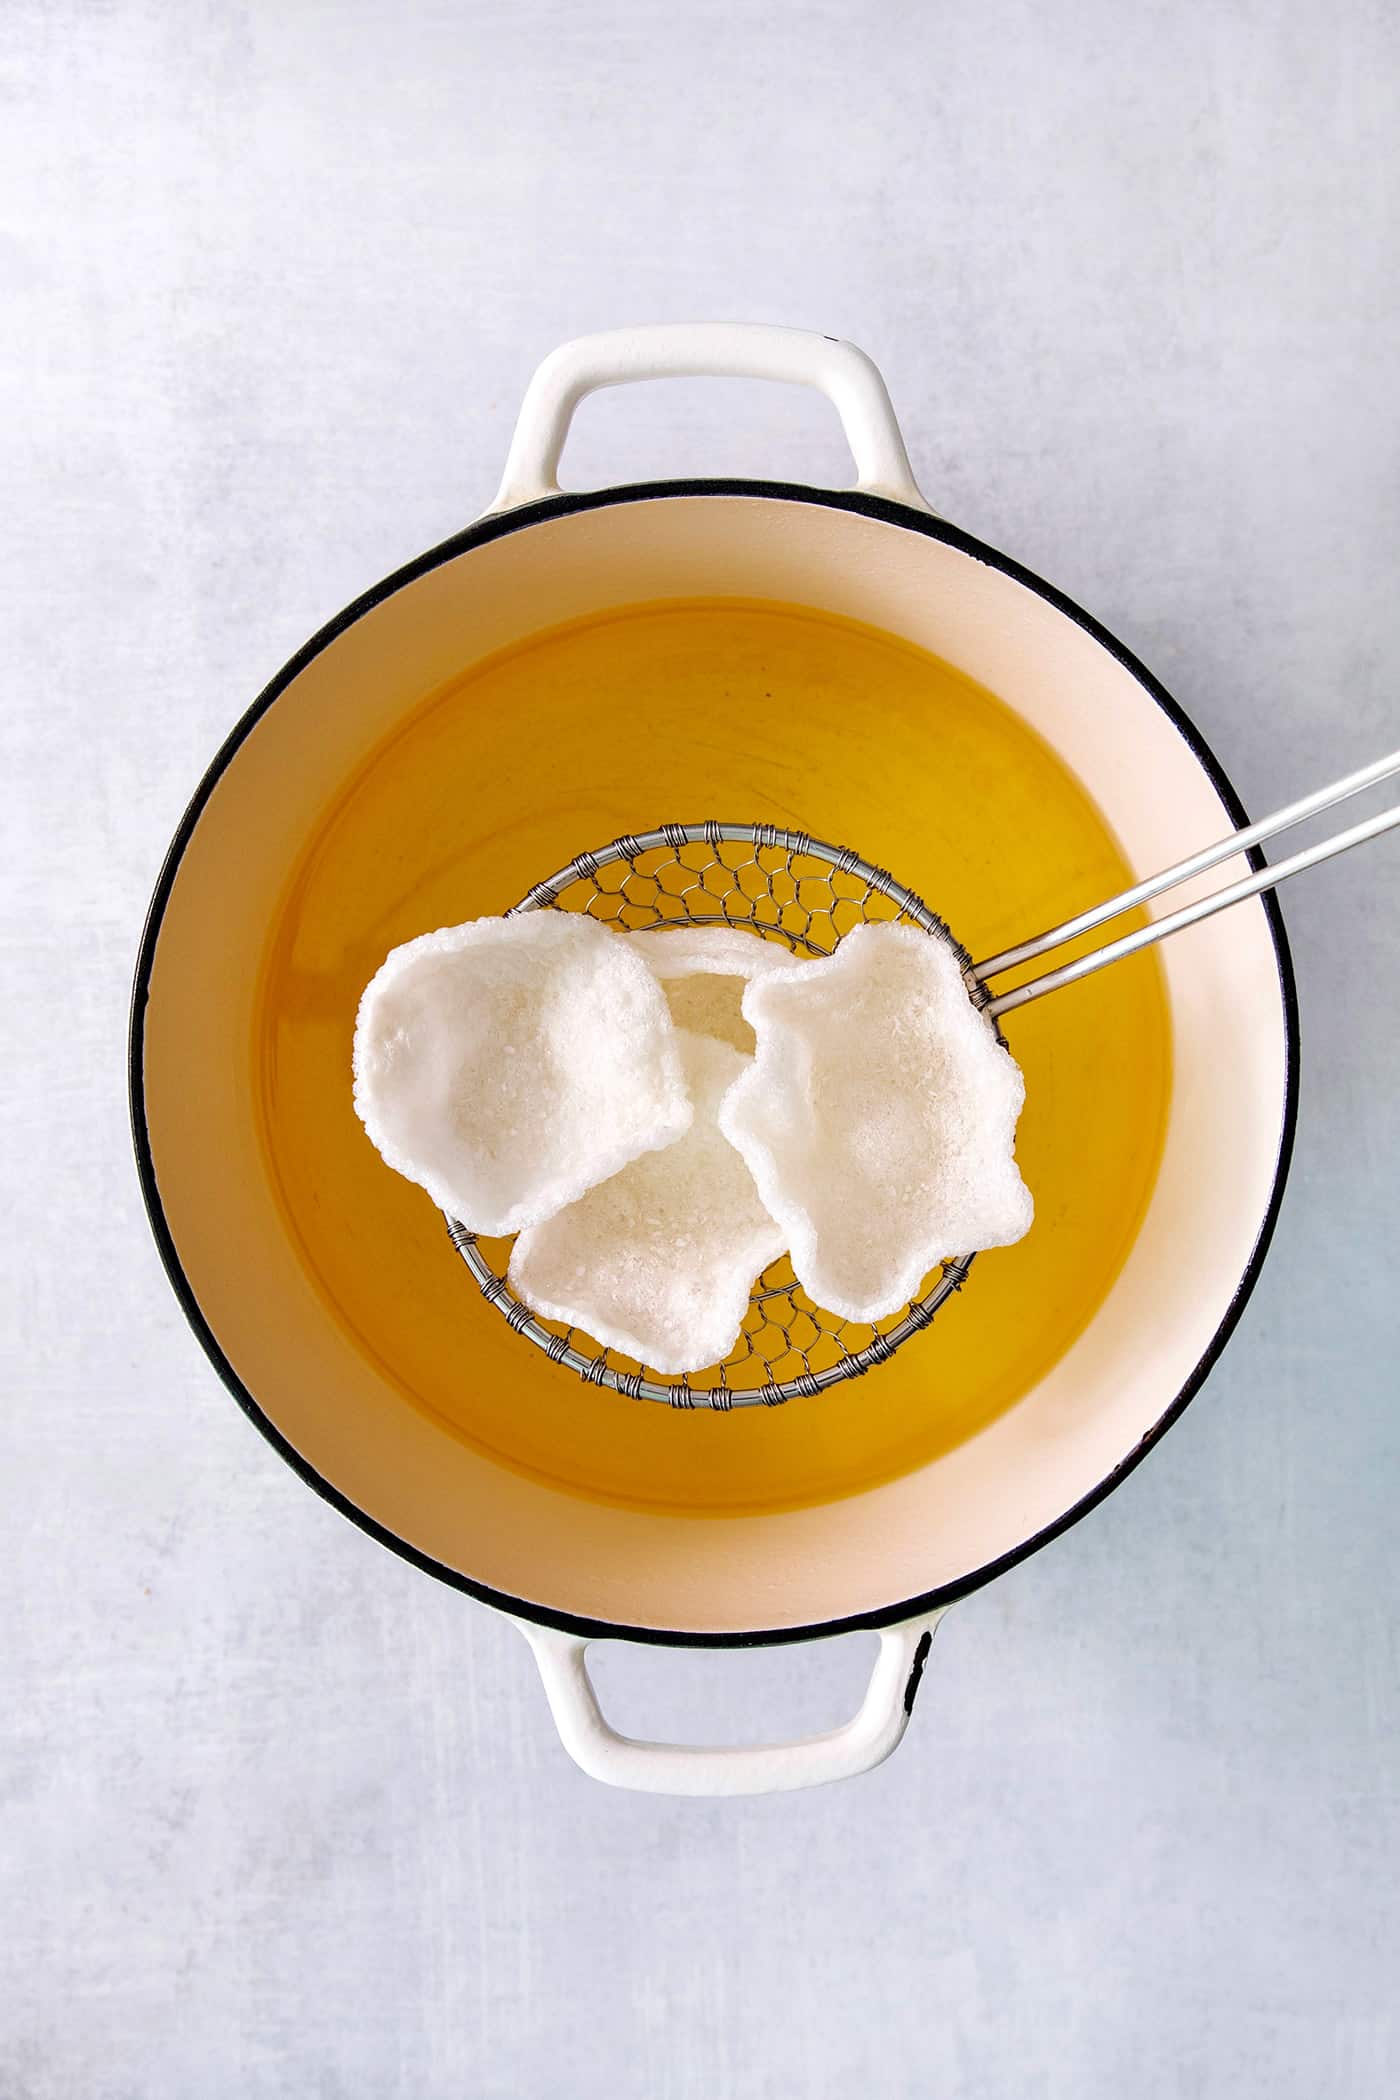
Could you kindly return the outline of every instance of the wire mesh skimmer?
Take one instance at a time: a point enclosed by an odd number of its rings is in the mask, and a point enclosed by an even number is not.
[[[612,926],[637,931],[686,925],[731,925],[786,945],[795,955],[826,956],[855,925],[872,920],[901,921],[953,942],[973,1000],[985,1001],[968,954],[921,898],[885,871],[850,851],[774,826],[710,821],[627,835],[577,858],[531,890],[511,911],[550,909],[583,912]],[[521,1335],[584,1379],[637,1399],[724,1411],[812,1396],[881,1364],[928,1323],[966,1279],[973,1256],[946,1261],[928,1276],[917,1299],[875,1326],[848,1321],[817,1306],[797,1283],[786,1255],[768,1267],[755,1283],[737,1344],[722,1364],[683,1376],[664,1375],[604,1347],[581,1329],[538,1319],[505,1280],[511,1241],[480,1237],[449,1216],[448,1233],[484,1295]]]
[[[1016,947],[976,964],[939,919],[912,891],[854,853],[776,827],[732,824],[670,825],[580,856],[513,908],[575,910],[633,930],[688,923],[737,925],[808,955],[828,955],[853,927],[867,920],[905,921],[952,943],[971,999],[990,1019],[1048,994],[1400,826],[1400,803],[1276,863],[1267,865],[995,996],[988,980],[1052,952],[1400,772],[1400,750],[1386,756],[1221,839]],[[824,1312],[798,1286],[786,1257],[766,1270],[754,1286],[738,1344],[725,1363],[686,1378],[669,1378],[604,1350],[579,1330],[539,1321],[511,1292],[504,1276],[509,1243],[486,1244],[449,1217],[451,1237],[486,1295],[518,1331],[587,1379],[639,1398],[723,1410],[815,1394],[881,1363],[924,1326],[966,1278],[972,1256],[945,1262],[910,1304],[875,1327],[861,1327]]]

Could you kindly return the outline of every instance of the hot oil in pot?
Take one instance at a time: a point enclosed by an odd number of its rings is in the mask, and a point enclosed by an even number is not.
[[[469,1283],[430,1198],[382,1165],[350,1106],[350,1041],[360,992],[390,947],[430,928],[504,909],[581,849],[662,822],[716,817],[773,822],[854,847],[912,885],[975,953],[987,954],[1128,884],[1133,875],[1079,782],[1006,705],[937,658],[856,623],[766,601],[706,600],[647,605],[548,631],[477,666],[421,706],[333,798],[301,855],[271,934],[261,977],[253,1053],[265,1154],[289,1233],[318,1292],[361,1351],[450,1433],[574,1494],[673,1511],[749,1513],[830,1500],[918,1468],[977,1431],[1032,1387],[1094,1315],[1130,1247],[1160,1163],[1169,1090],[1170,1029],[1160,960],[1151,952],[1008,1019],[1006,1034],[1028,1085],[1016,1149],[1037,1206],[1036,1224],[1020,1245],[979,1255],[964,1293],[887,1365],[822,1397],[715,1418],[673,1412],[585,1386],[516,1337]]]

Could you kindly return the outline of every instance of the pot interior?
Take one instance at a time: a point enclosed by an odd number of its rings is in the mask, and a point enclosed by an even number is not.
[[[1001,570],[917,529],[824,504],[715,494],[641,498],[542,519],[459,553],[388,595],[311,656],[232,754],[185,847],[156,941],[144,1033],[147,1126],[161,1203],[180,1266],[220,1351],[273,1426],[338,1494],[420,1554],[525,1606],[638,1628],[741,1634],[876,1613],[965,1578],[1055,1522],[1132,1451],[1190,1379],[1237,1291],[1270,1199],[1287,1092],[1285,1030],[1277,957],[1257,903],[1007,1020],[1029,1086],[1021,1152],[1040,1216],[1023,1247],[981,1257],[962,1300],[871,1378],[782,1411],[681,1416],[583,1386],[518,1340],[473,1292],[428,1198],[381,1167],[349,1110],[348,1051],[357,993],[389,946],[432,925],[503,908],[580,848],[658,823],[712,815],[779,822],[857,847],[919,890],[976,953],[988,953],[1228,829],[1231,818],[1185,739],[1134,676],[1076,622]]]

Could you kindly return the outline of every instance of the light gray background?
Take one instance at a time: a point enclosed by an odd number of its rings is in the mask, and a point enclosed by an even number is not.
[[[1146,657],[1197,718],[1257,811],[1398,742],[1397,19],[1389,5],[843,4],[682,0],[58,5],[12,0],[3,17],[4,601],[7,1331],[17,1344],[1,1432],[7,1517],[0,1583],[5,1664],[0,2042],[2,2100],[232,2100],[957,2095],[969,2100],[1379,2100],[1400,2082],[1394,1979],[1397,1442],[1397,848],[1382,844],[1288,893],[1307,1043],[1298,1156],[1272,1259],[1224,1364],[1159,1453],[1091,1520],[946,1622],[911,1738],[877,1776],[814,1796],[712,1806],[615,1796],[583,1780],[556,1746],[526,1648],[503,1622],[396,1561],[309,1494],[240,1417],[188,1337],[149,1243],[127,1154],[122,1058],[127,984],[145,898],[189,790],[226,727],[294,647],[356,592],[462,523],[490,496],[531,364],[561,338],[629,320],[740,316],[848,333],[882,363],[934,506],[1066,587]],[[675,385],[590,403],[566,465],[576,484],[711,467],[837,481],[848,471],[829,409],[783,389]],[[599,1675],[625,1724],[729,1738],[835,1721],[867,1663],[860,1642],[758,1657],[605,1653]]]

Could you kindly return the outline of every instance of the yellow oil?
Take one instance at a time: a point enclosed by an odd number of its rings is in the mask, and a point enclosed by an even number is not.
[[[1017,1153],[1036,1202],[1036,1222],[1021,1245],[979,1255],[966,1289],[886,1365],[821,1397],[770,1410],[679,1413],[586,1385],[515,1335],[476,1292],[430,1199],[381,1163],[351,1109],[350,1052],[358,996],[389,948],[427,929],[504,909],[583,848],[669,821],[769,821],[853,847],[919,891],[974,954],[989,954],[1132,880],[1112,835],[1076,779],[1006,705],[943,662],[868,627],[773,602],[688,600],[651,604],[554,629],[482,664],[426,701],[331,799],[292,876],[264,958],[253,1049],[266,1155],[291,1236],[332,1315],[403,1393],[481,1451],[575,1494],[674,1512],[737,1513],[830,1501],[926,1464],[1017,1403],[1092,1317],[1129,1249],[1160,1161],[1170,1077],[1169,1022],[1159,961],[1150,952],[1008,1017],[1005,1032],[1027,1080]]]

